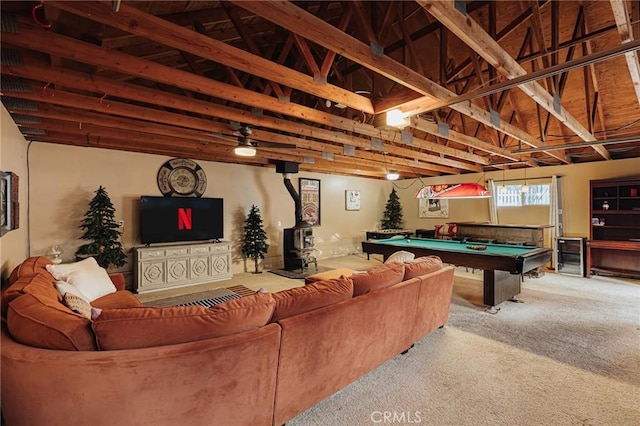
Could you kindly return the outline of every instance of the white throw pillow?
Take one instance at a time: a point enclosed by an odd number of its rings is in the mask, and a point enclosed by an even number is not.
[[[99,266],[93,256],[81,261],[69,264],[50,264],[46,265],[47,271],[53,275],[55,279],[65,281],[73,286],[90,302],[105,295],[116,292],[116,288],[109,277],[105,269]]]
[[[412,253],[407,251],[398,251],[389,256],[389,258],[383,263],[398,262],[405,262],[413,260],[415,258],[415,254]]]
[[[82,298],[88,301],[88,298],[83,294],[77,288],[70,284],[64,281],[59,280],[55,282],[56,288],[62,297],[64,297],[66,293],[72,294]]]

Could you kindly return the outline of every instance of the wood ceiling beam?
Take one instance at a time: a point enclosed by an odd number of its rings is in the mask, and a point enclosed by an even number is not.
[[[230,108],[207,102],[131,85],[107,81],[67,70],[59,70],[31,65],[27,61],[23,67],[3,67],[3,73],[10,75],[48,81],[53,80],[66,86],[101,93],[107,92],[114,96],[126,98],[142,102],[160,104],[172,109],[176,108],[198,113],[290,132],[331,142],[355,146],[363,150],[371,148],[371,141],[342,133],[314,127],[267,116],[257,117],[245,111]],[[139,119],[173,124],[177,126],[187,127],[207,132],[217,132],[230,134],[228,124],[163,111],[159,111],[118,102],[108,101],[108,108],[98,103],[96,98],[85,97],[74,94],[50,90],[48,93],[57,95],[43,98],[40,87],[35,86],[31,93],[20,93],[6,92],[10,96],[37,101],[41,101],[126,117],[135,117]],[[403,157],[418,158],[427,166],[440,172],[457,174],[459,166],[476,172],[479,166],[428,154],[421,153],[388,145],[389,152],[393,155],[397,153]],[[431,142],[415,139],[416,145],[447,154],[458,154],[482,164],[487,159],[464,152],[440,146]],[[393,132],[385,131],[386,136],[394,139]],[[383,136],[377,131],[377,136]],[[203,135],[204,140],[208,139]]]
[[[453,6],[453,2],[418,0],[421,5],[468,45],[502,74],[508,78],[514,78],[526,75],[526,70],[513,58],[472,19],[462,14]],[[597,142],[596,138],[574,117],[561,106],[556,110],[552,96],[537,82],[527,82],[518,87],[568,128],[586,142]],[[599,144],[593,144],[592,148],[605,159],[610,160],[611,158],[605,147]]]
[[[627,43],[634,40],[633,27],[630,19],[630,15],[625,0],[610,0],[611,6],[618,30],[620,37],[622,43]],[[640,103],[640,64],[637,52],[634,51],[625,53],[625,57],[638,102]]]
[[[271,81],[294,87],[304,92],[335,101],[368,113],[373,113],[373,107],[370,99],[329,84],[321,84],[314,81],[313,77],[300,73],[256,55],[250,53],[145,13],[123,3],[118,12],[114,12],[108,4],[103,2],[67,2],[49,1],[46,5],[56,8],[142,36],[169,46],[189,52],[201,57],[256,75]]]
[[[392,80],[426,96],[431,98],[432,103],[456,96],[453,92],[439,85],[413,70],[386,56],[379,57],[373,54],[365,44],[308,13],[291,3],[282,1],[258,2],[247,2],[231,0],[239,6],[257,14],[283,27],[344,56]],[[453,105],[452,108],[506,134],[532,147],[539,147],[540,141],[526,132],[502,120],[497,124],[493,123],[489,112],[482,109],[469,102]],[[559,154],[556,158],[565,163],[570,162],[563,156]]]

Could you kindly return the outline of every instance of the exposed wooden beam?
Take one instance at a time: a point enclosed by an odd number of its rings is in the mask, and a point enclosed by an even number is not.
[[[294,4],[284,1],[256,2],[247,2],[231,0],[239,6],[249,10],[283,27],[342,55],[402,85],[431,98],[432,103],[453,97],[454,93],[432,81],[415,71],[386,56],[379,57],[372,52],[367,45],[306,12]],[[503,121],[498,124],[492,122],[490,113],[470,103],[461,103],[451,107],[491,127],[499,130],[530,146],[538,147],[541,142],[537,139],[519,128]],[[559,160],[568,163],[566,158],[559,156]]]
[[[622,43],[628,43],[634,41],[633,27],[630,19],[630,15],[626,5],[626,0],[610,0],[610,2],[620,37]],[[625,57],[638,102],[640,103],[640,64],[637,52],[627,52]]]
[[[433,15],[502,74],[508,78],[516,78],[527,74],[526,70],[513,58],[472,19],[462,14],[454,7],[453,2],[417,0],[429,13]],[[530,82],[519,85],[520,89],[555,117],[568,128],[586,142],[597,142],[596,138],[574,117],[561,106],[557,109],[553,98],[538,82]],[[611,159],[607,150],[601,145],[596,144],[592,146],[604,159]]]
[[[286,85],[292,86],[302,91],[349,106],[368,113],[373,113],[373,107],[370,99],[329,84],[321,84],[314,81],[313,77],[295,71],[261,57],[239,49],[143,12],[131,6],[122,3],[119,12],[114,12],[108,3],[102,2],[66,2],[48,1],[47,6],[61,9],[144,37],[194,54],[201,57],[245,71],[250,70],[252,74]]]

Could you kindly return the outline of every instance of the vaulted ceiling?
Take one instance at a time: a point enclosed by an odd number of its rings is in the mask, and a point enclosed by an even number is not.
[[[28,140],[158,154],[204,160],[268,166],[282,160],[300,163],[301,170],[379,178],[394,169],[404,178],[444,175],[640,157],[640,68],[639,61],[640,7],[637,1],[329,1],[42,1],[2,1],[2,101]],[[257,156],[243,157],[233,154],[239,138],[257,147]],[[384,118],[393,109],[405,119],[404,127],[390,127]]]

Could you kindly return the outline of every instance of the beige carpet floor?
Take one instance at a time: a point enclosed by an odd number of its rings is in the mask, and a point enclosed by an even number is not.
[[[400,355],[287,423],[291,426],[409,424],[441,426],[474,425],[603,425],[622,426],[640,425],[640,281],[604,277],[584,278],[547,273],[541,278],[525,280],[519,303],[503,302],[499,314],[492,315],[483,311],[481,274],[457,267],[449,323],[420,341],[405,355]],[[271,292],[302,285],[304,281],[285,278],[270,273],[254,274],[236,274],[232,280],[216,283],[197,289],[178,289],[178,293],[193,292],[234,285],[243,285],[255,290],[262,287]],[[320,261],[323,266],[366,270],[381,263],[381,258],[374,256],[369,262],[364,254]],[[138,295],[144,298],[167,297],[167,292]]]

